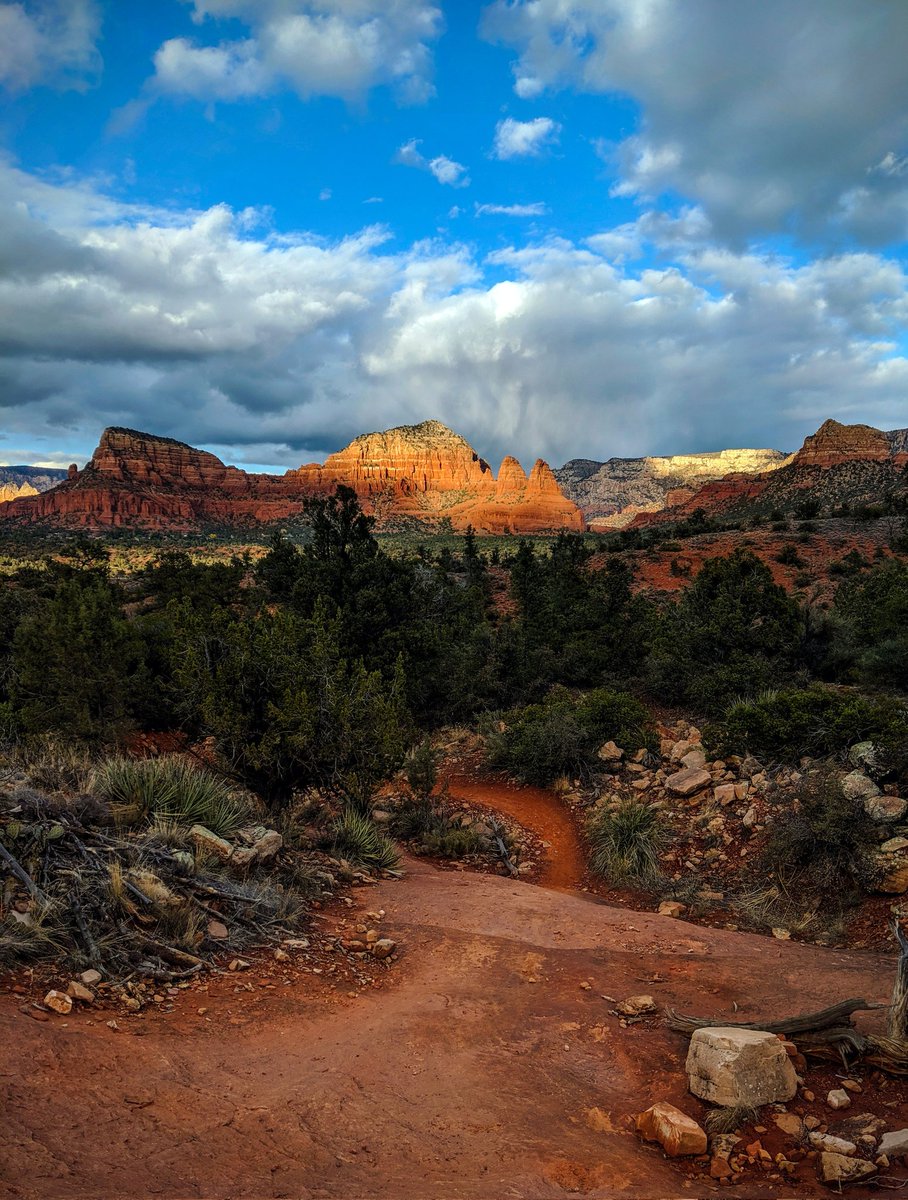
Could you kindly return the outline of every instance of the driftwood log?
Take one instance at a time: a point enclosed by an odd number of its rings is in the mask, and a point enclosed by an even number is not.
[[[780,1034],[794,1038],[799,1035],[814,1035],[825,1031],[851,1027],[851,1015],[857,1011],[870,1011],[887,1006],[857,998],[843,1001],[819,1012],[769,1022],[753,1021],[743,1022],[717,1018],[698,1017],[679,1013],[673,1009],[665,1010],[669,1028],[690,1036],[696,1029],[711,1027],[725,1027],[757,1030]]]

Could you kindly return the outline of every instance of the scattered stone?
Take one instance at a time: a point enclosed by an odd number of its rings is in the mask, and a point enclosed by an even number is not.
[[[702,750],[698,749],[692,749],[679,760],[683,766],[689,769],[703,769],[706,765],[706,757]]]
[[[229,970],[233,972],[244,971],[250,968],[251,964],[249,961],[236,958],[229,963]]]
[[[808,1136],[809,1145],[816,1149],[853,1157],[857,1152],[856,1144],[828,1133],[810,1132]]]
[[[862,1139],[868,1136],[878,1139],[886,1130],[886,1124],[885,1120],[870,1113],[852,1114],[839,1122],[836,1127],[836,1134],[848,1140]]]
[[[881,853],[889,855],[898,853],[904,850],[908,849],[908,838],[897,836],[883,842],[880,847]]]
[[[51,989],[45,996],[43,1002],[45,1006],[62,1015],[66,1015],[70,1013],[73,1007],[73,999],[68,995],[55,989]]]
[[[231,844],[202,825],[198,824],[191,827],[188,836],[198,852],[209,854],[224,861],[230,858],[233,852],[234,848]]]
[[[646,995],[634,995],[616,1004],[616,1011],[622,1015],[634,1017],[655,1013],[657,1010],[657,1006],[652,996]]]
[[[599,749],[597,753],[598,758],[605,762],[613,763],[621,761],[624,757],[624,750],[619,747],[612,739],[603,744]]]
[[[732,784],[719,784],[714,789],[714,798],[721,806],[725,807],[736,800],[736,785]]]
[[[892,1158],[908,1155],[908,1129],[901,1129],[883,1134],[878,1147],[878,1154]]]
[[[82,983],[90,987],[95,985],[101,982],[102,976],[100,972],[94,969],[88,969],[80,974],[79,978]]]
[[[81,1001],[85,1003],[93,1003],[95,1000],[95,994],[91,990],[80,982],[76,981],[70,981],[66,994],[72,999]]]
[[[797,1075],[780,1040],[773,1033],[728,1027],[697,1029],[692,1036],[686,1066],[690,1090],[702,1099],[721,1107],[759,1106],[792,1099],[797,1091]]]
[[[817,1162],[817,1172],[819,1180],[824,1183],[845,1182],[852,1182],[864,1179],[876,1173],[877,1169],[874,1164],[862,1159],[849,1157],[841,1154],[830,1152],[822,1152]]]
[[[691,768],[684,768],[669,776],[665,781],[665,785],[668,790],[679,796],[686,797],[693,795],[709,785],[713,781],[710,773],[703,769]]]
[[[756,808],[752,805],[751,805],[742,818],[742,824],[745,829],[753,829],[758,822],[758,817]]]
[[[803,1136],[803,1121],[799,1116],[793,1113],[785,1112],[773,1115],[773,1119],[774,1123],[781,1131],[790,1136],[799,1139]]]
[[[852,746],[849,752],[849,760],[853,766],[876,780],[882,778],[889,771],[889,764],[885,752],[871,741],[863,741]]]
[[[208,922],[207,931],[208,936],[215,940],[226,940],[229,936],[229,930],[223,922],[213,919]]]
[[[636,1129],[646,1140],[658,1142],[669,1156],[674,1157],[705,1154],[707,1148],[707,1136],[704,1130],[691,1118],[674,1106],[666,1102],[659,1102],[637,1116]]]
[[[665,900],[660,903],[658,910],[658,914],[668,916],[674,918],[680,918],[687,910],[687,906],[680,902],[669,900]]]
[[[840,1110],[849,1107],[851,1103],[850,1095],[843,1089],[833,1089],[828,1094],[826,1100],[827,1105],[835,1110]]]
[[[274,959],[279,962],[288,962],[291,956],[283,949],[277,948],[274,952]]]
[[[386,938],[379,938],[377,941],[373,942],[369,948],[373,956],[378,959],[385,959],[395,952],[396,944],[392,939]]]
[[[252,865],[268,862],[274,859],[283,846],[283,837],[278,831],[260,826],[251,831],[254,840],[252,845],[238,848],[234,850],[231,859],[231,864],[241,869],[246,869]]]
[[[863,1092],[863,1088],[859,1081],[848,1078],[841,1081],[842,1088],[849,1092],[858,1094]]]
[[[791,933],[789,930],[782,928],[772,928],[772,936],[778,940],[791,940]]]

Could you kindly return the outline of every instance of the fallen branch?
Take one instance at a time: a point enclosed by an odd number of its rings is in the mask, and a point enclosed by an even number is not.
[[[850,1017],[854,1012],[884,1009],[886,1005],[858,998],[846,1000],[818,1012],[769,1022],[761,1021],[742,1022],[718,1018],[698,1017],[679,1013],[671,1008],[666,1009],[668,1028],[689,1036],[699,1028],[725,1027],[758,1030],[794,1037],[851,1027]]]
[[[26,888],[34,900],[46,908],[49,902],[47,897],[34,882],[29,875],[9,851],[0,842],[0,858],[5,863],[15,876]]]

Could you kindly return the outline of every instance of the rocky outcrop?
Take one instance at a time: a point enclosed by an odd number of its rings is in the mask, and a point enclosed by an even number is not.
[[[17,485],[12,483],[0,484],[0,503],[4,503],[8,501],[30,496],[39,495],[38,490],[27,481]]]
[[[883,432],[865,424],[844,425],[829,419],[814,434],[807,437],[802,447],[775,469],[757,474],[736,473],[708,483],[688,494],[678,503],[655,514],[636,516],[633,525],[682,519],[700,508],[708,514],[738,518],[778,510],[787,512],[796,511],[807,503],[827,513],[840,504],[876,504],[886,493],[904,491],[906,487],[905,468],[908,463],[908,429]]]
[[[614,458],[604,462],[582,459],[570,461],[554,473],[564,493],[578,505],[595,528],[620,528],[630,523],[638,514],[656,512],[687,499],[706,481],[720,479],[732,472],[755,474],[775,469],[786,461],[786,456],[777,450],[733,449],[696,454],[628,459]]]
[[[51,492],[15,500],[0,509],[0,515],[11,521],[94,528],[137,527],[151,529],[189,530],[205,526],[247,526],[290,521],[301,514],[307,497],[331,494],[339,484],[354,489],[363,507],[383,528],[414,520],[461,530],[470,526],[482,533],[521,533],[583,529],[583,515],[561,492],[550,468],[539,459],[528,478],[513,458],[506,458],[498,478],[467,442],[438,421],[360,436],[321,464],[308,464],[279,476],[249,473],[224,464],[215,456],[172,439],[120,428],[105,429],[95,454],[82,471],[70,471],[69,477]]]

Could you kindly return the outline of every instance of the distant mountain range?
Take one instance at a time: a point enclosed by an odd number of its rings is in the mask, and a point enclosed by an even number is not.
[[[308,497],[332,494],[339,483],[351,487],[382,529],[414,524],[463,531],[470,525],[480,533],[525,533],[584,529],[581,510],[562,494],[549,466],[539,459],[528,476],[515,458],[506,457],[497,476],[464,439],[436,420],[418,424],[360,436],[322,464],[307,464],[280,476],[250,473],[224,464],[213,455],[169,438],[121,428],[106,429],[90,462],[49,491],[0,503],[0,519],[19,524],[99,529],[123,527],[183,531],[222,526],[251,527],[288,522],[299,516]]]
[[[698,509],[732,518],[810,506],[826,512],[842,503],[874,503],[893,490],[908,489],[908,428],[885,432],[866,426],[827,421],[793,455],[770,449],[740,450],[637,459],[573,460],[555,472],[538,459],[528,477],[517,460],[506,456],[497,475],[466,441],[438,420],[362,435],[321,464],[307,464],[278,476],[244,472],[208,453],[166,437],[119,428],[106,429],[90,462],[80,471],[74,466],[67,472],[18,467],[1,469],[0,520],[21,525],[89,529],[126,528],[185,531],[224,526],[247,528],[291,522],[302,513],[307,497],[331,494],[339,483],[351,487],[381,529],[416,527],[462,531],[471,526],[479,533],[527,533],[608,529],[682,519]]]
[[[0,503],[10,500],[33,495],[47,490],[55,486],[67,477],[67,471],[63,469],[36,467],[24,465],[0,466]]]

